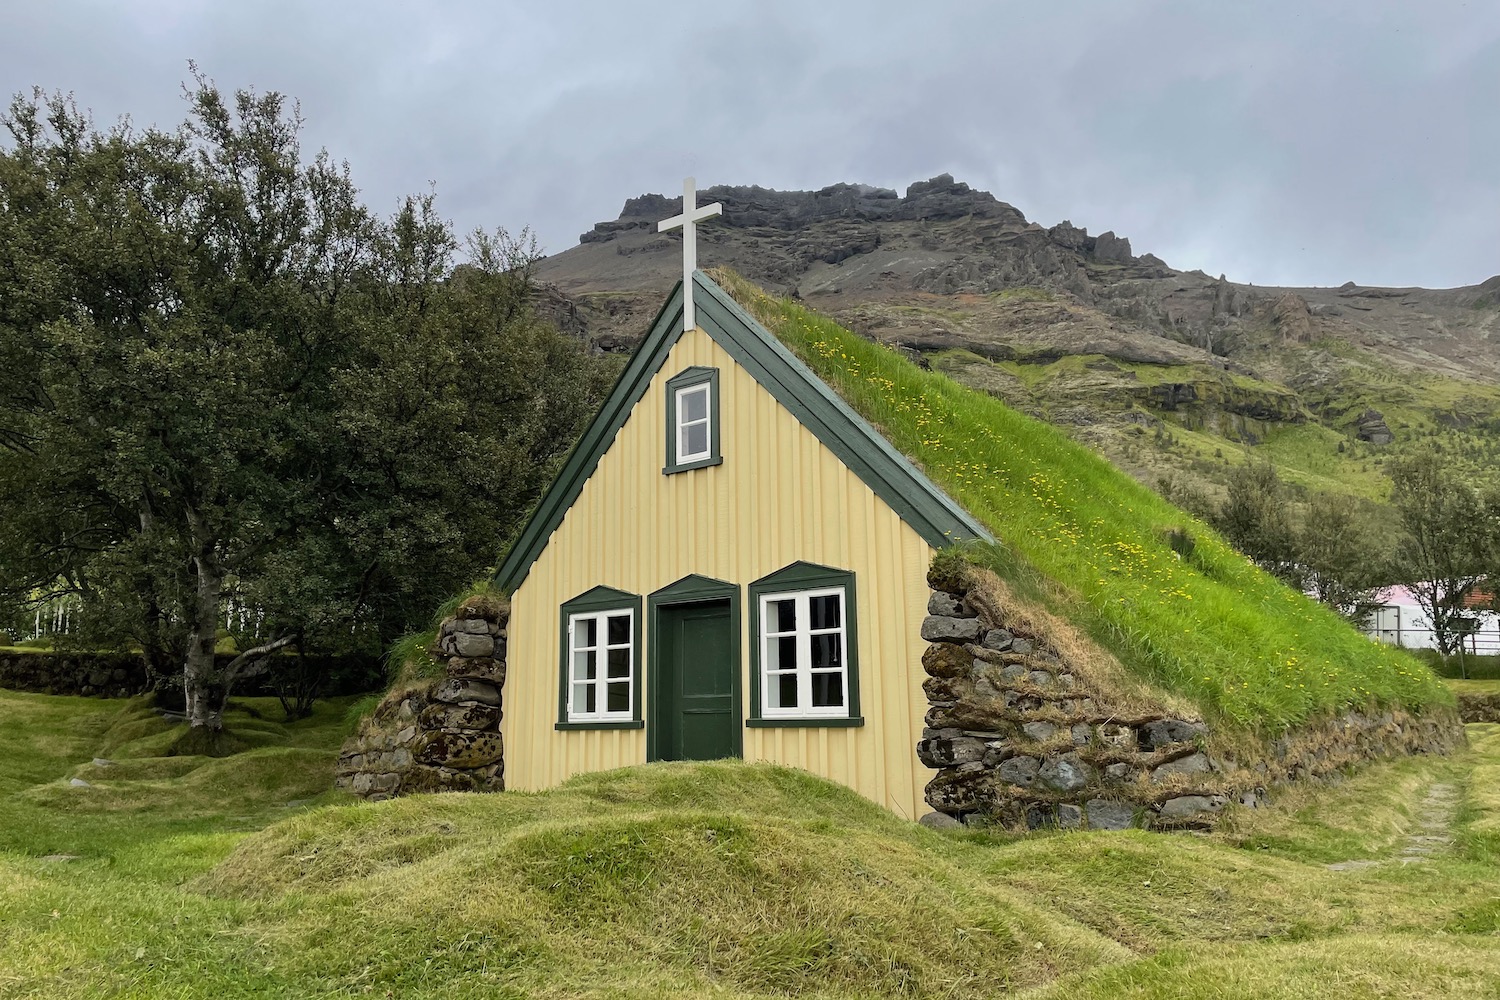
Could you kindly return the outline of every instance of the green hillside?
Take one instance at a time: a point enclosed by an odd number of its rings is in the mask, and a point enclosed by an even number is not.
[[[1211,835],[1126,832],[940,833],[897,818],[841,787],[789,769],[738,762],[655,764],[580,777],[551,792],[420,796],[367,804],[328,789],[345,706],[323,704],[314,718],[284,725],[255,718],[275,711],[270,700],[235,701],[232,724],[261,733],[267,745],[224,759],[152,756],[171,730],[141,698],[126,704],[0,692],[0,866],[0,998],[316,997],[487,998],[818,997],[1248,1000],[1268,997],[1455,998],[1493,995],[1500,982],[1500,915],[1493,889],[1500,848],[1500,726],[1471,726],[1471,750],[1376,763],[1339,785],[1290,790]],[[1446,838],[1424,864],[1401,863],[1420,835]],[[1444,788],[1452,806],[1434,820],[1423,803]],[[114,766],[88,763],[107,752]]]
[[[969,554],[1017,582],[1036,574],[1062,589],[1052,597],[1144,678],[1198,703],[1207,713],[1243,727],[1270,732],[1315,716],[1383,704],[1415,707],[1452,700],[1429,670],[1407,654],[1364,638],[1330,611],[1274,580],[1236,553],[1217,535],[1051,425],[1018,413],[987,393],[975,391],[854,334],[791,301],[774,299],[737,275],[718,273],[719,282],[896,446],[993,531],[1004,549]]]
[[[1365,516],[1380,524],[1390,524],[1388,462],[1419,452],[1438,449],[1453,468],[1478,484],[1494,480],[1500,460],[1500,387],[1477,372],[1473,379],[1411,365],[1346,336],[1327,336],[1307,342],[1288,341],[1270,326],[1250,327],[1237,334],[1233,359],[1163,363],[1099,352],[1113,349],[1127,355],[1132,352],[1109,342],[1053,342],[1041,332],[1054,329],[1047,316],[994,310],[995,301],[1035,298],[1054,304],[1059,300],[1038,289],[1016,288],[984,297],[962,296],[925,307],[865,302],[842,309],[834,318],[874,340],[901,343],[903,334],[933,328],[960,330],[970,346],[921,346],[923,363],[1026,414],[1057,425],[1150,487],[1166,479],[1220,497],[1234,466],[1269,460],[1298,494],[1317,492],[1351,495],[1366,501]],[[1394,440],[1378,445],[1359,438],[1360,419],[1371,410],[1382,416]],[[1018,345],[996,335],[1022,330],[1036,342]]]

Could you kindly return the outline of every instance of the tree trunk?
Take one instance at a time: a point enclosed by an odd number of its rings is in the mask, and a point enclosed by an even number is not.
[[[223,727],[223,713],[228,694],[227,680],[216,667],[216,651],[219,614],[223,591],[223,575],[213,554],[211,543],[199,542],[200,550],[193,560],[196,579],[194,617],[184,664],[184,689],[187,719],[196,742],[215,743]]]

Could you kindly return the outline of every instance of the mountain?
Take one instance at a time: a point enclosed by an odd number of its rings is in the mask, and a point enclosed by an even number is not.
[[[946,174],[897,191],[850,183],[799,193],[723,185],[704,190],[701,198],[724,203],[724,216],[699,228],[701,262],[730,267],[773,292],[798,297],[843,325],[1059,425],[1152,485],[1167,476],[1213,494],[1233,463],[1265,455],[1302,487],[1383,497],[1385,457],[1435,443],[1478,478],[1500,465],[1500,277],[1464,288],[1274,288],[1174,268],[1112,231],[1094,235],[1067,220],[1045,228],[1013,207]],[[680,273],[680,234],[657,234],[656,221],[681,211],[681,199],[649,194],[627,201],[618,219],[596,225],[575,247],[538,263],[537,278],[549,288],[548,306],[564,325],[608,350],[626,348],[640,336]]]

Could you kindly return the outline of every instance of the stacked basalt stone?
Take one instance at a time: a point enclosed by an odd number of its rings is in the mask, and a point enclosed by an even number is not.
[[[463,607],[440,627],[436,652],[446,657],[446,677],[391,693],[362,725],[360,734],[346,742],[338,764],[337,785],[364,797],[377,800],[410,793],[445,791],[499,791],[504,789],[503,739],[499,729],[502,713],[502,693],[506,671],[506,639],[509,610],[487,602]]]
[[[935,569],[928,575],[932,592],[921,635],[930,644],[923,657],[929,706],[917,752],[922,762],[938,772],[926,788],[926,800],[937,811],[923,818],[928,825],[987,824],[1035,828],[1207,827],[1230,801],[1253,807],[1262,803],[1268,785],[1291,781],[1333,779],[1352,766],[1374,758],[1415,753],[1445,753],[1464,742],[1462,726],[1452,708],[1437,705],[1418,714],[1395,708],[1375,713],[1350,712],[1291,730],[1268,747],[1263,759],[1240,762],[1207,752],[1209,730],[1200,720],[1121,711],[1106,691],[1090,690],[1042,635],[1027,633],[966,573],[956,575]]]
[[[1221,768],[1202,748],[1208,729],[1199,721],[1158,716],[1124,718],[1107,704],[1102,695],[1085,687],[1044,637],[1008,625],[1002,608],[966,579],[940,579],[936,574],[921,636],[931,644],[923,657],[930,706],[917,752],[924,765],[939,770],[925,792],[937,815],[926,819],[931,826],[956,821],[1014,826],[1118,829],[1138,825],[1197,825],[1227,802],[1234,787],[1222,779]]]

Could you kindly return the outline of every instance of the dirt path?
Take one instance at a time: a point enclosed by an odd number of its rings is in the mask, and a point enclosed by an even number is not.
[[[1423,863],[1452,843],[1452,838],[1449,834],[1459,799],[1459,790],[1455,785],[1444,782],[1435,782],[1429,788],[1419,807],[1416,829],[1407,838],[1395,860],[1402,864]],[[1386,864],[1390,860],[1351,860],[1327,865],[1330,870],[1339,871],[1363,869]]]

